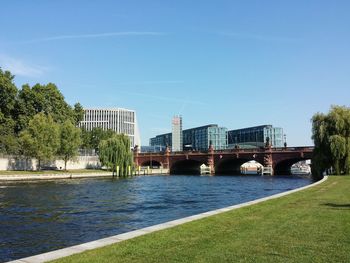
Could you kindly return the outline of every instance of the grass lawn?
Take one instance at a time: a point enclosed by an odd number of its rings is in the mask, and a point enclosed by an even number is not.
[[[49,174],[63,174],[67,173],[72,174],[91,173],[104,173],[109,172],[104,170],[98,169],[79,169],[77,170],[66,170],[68,171],[60,170],[51,170],[31,171],[0,171],[0,176],[3,175],[7,175],[5,176],[12,175],[30,175]]]
[[[331,177],[321,185],[284,197],[206,218],[169,229],[153,233],[113,245],[64,258],[54,262],[163,262],[303,262],[350,262],[350,175],[340,177]]]

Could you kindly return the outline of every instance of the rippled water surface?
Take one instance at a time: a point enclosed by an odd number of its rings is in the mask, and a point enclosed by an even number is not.
[[[303,186],[312,183],[308,179],[288,177],[236,176],[152,176],[150,177],[137,177],[125,179],[93,179],[65,180],[45,182],[9,183],[0,183],[0,262],[16,259],[86,242],[191,215],[248,201]]]

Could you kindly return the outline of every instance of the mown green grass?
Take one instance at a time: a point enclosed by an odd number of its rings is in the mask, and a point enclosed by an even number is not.
[[[340,177],[331,177],[325,182],[318,186],[288,196],[232,211],[189,223],[173,228],[153,233],[113,245],[64,258],[54,262],[163,262],[320,262],[350,262],[350,175]]]
[[[66,170],[68,171],[60,170],[51,170],[31,171],[0,171],[0,176],[3,175],[7,175],[5,176],[12,175],[28,175],[55,174],[65,174],[67,173],[72,174],[91,173],[104,173],[109,172],[104,170],[98,169],[78,169],[76,170]]]

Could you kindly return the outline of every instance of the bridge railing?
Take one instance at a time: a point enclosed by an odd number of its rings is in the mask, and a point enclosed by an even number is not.
[[[206,154],[209,152],[207,151],[184,151],[182,152],[170,152],[169,154],[173,155],[177,155],[192,154]],[[148,152],[146,153],[138,153],[138,156],[151,156],[149,155],[156,156],[162,155],[160,156],[162,156],[166,153],[164,152],[160,152],[152,153]]]
[[[246,153],[255,152],[262,152],[266,151],[262,148],[247,149],[243,149],[239,148],[240,149],[233,149],[219,150],[213,151],[216,153],[243,153],[241,152],[245,153],[248,152]]]

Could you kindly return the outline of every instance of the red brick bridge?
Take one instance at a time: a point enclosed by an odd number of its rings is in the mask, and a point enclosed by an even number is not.
[[[197,152],[193,151],[179,152],[172,152],[167,148],[165,152],[159,153],[138,153],[136,147],[134,151],[134,161],[137,166],[157,166],[169,169],[169,174],[200,174],[200,165],[205,164],[210,168],[211,174],[240,174],[240,169],[241,165],[249,161],[254,160],[266,167],[273,167],[273,173],[280,175],[290,174],[290,167],[299,161],[311,159],[312,157],[314,147],[296,147],[274,148],[270,147],[250,149],[234,149],[214,151],[214,149],[210,146],[207,152]]]

